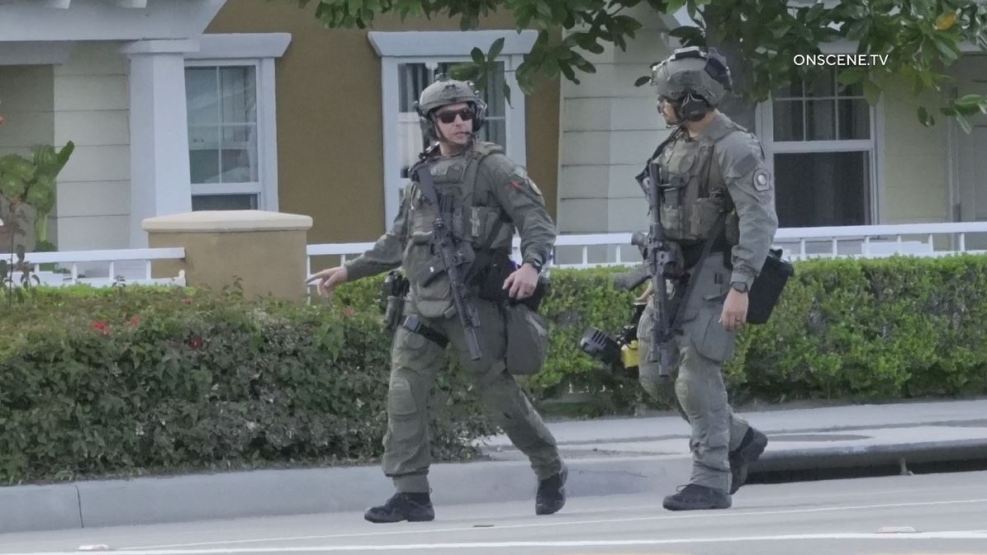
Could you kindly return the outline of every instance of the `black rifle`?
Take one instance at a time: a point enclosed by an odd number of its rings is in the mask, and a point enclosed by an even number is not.
[[[431,239],[432,251],[438,255],[442,268],[446,272],[458,317],[463,328],[472,360],[478,360],[483,356],[478,335],[479,319],[475,307],[466,300],[468,291],[465,279],[468,268],[464,268],[472,261],[472,257],[465,254],[456,241],[451,228],[446,220],[451,208],[440,203],[432,177],[429,159],[435,149],[434,145],[420,155],[421,161],[412,168],[411,176],[417,181],[427,203],[435,208],[436,212]]]
[[[661,220],[661,202],[658,184],[659,178],[659,167],[657,163],[652,162],[641,176],[644,180],[650,207],[649,232],[645,249],[645,262],[651,281],[651,287],[657,301],[657,310],[652,312],[653,328],[651,347],[649,351],[648,362],[659,362],[659,378],[670,379],[672,369],[677,365],[679,354],[674,335],[677,324],[679,310],[677,305],[683,302],[681,296],[677,295],[679,303],[669,297],[666,278],[681,278],[683,271],[682,249],[677,244],[666,240]]]
[[[723,229],[725,214],[721,213],[703,247],[700,257],[690,273],[684,272],[685,261],[680,244],[665,239],[660,213],[661,205],[660,190],[658,184],[660,168],[657,162],[650,162],[646,170],[637,177],[646,188],[650,207],[650,226],[644,249],[647,270],[650,275],[652,288],[657,300],[657,310],[652,313],[653,327],[652,347],[649,351],[648,362],[659,362],[659,379],[670,380],[672,369],[678,364],[679,352],[674,336],[679,330],[685,307],[695,286],[699,281],[705,261],[711,252],[712,245]],[[666,279],[675,280],[674,298],[669,298]],[[645,242],[640,236],[633,238],[640,242]]]

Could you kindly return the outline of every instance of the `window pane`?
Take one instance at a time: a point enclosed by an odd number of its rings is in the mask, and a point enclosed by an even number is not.
[[[219,128],[210,126],[206,127],[193,126],[189,130],[190,165],[191,183],[214,183],[219,182],[220,169],[219,162]]]
[[[831,100],[821,100],[817,101],[811,100],[806,102],[807,118],[807,140],[832,140],[836,138],[835,125],[835,101]]]
[[[870,139],[870,107],[866,100],[860,99],[852,100],[838,100],[839,131],[840,139]]]
[[[220,68],[220,80],[222,95],[222,123],[244,123],[256,121],[256,109],[255,68],[251,66]]]
[[[188,120],[189,124],[203,124],[207,123],[218,124],[220,120],[219,113],[219,100],[217,96],[218,84],[216,67],[195,67],[186,69],[186,88]]]
[[[238,210],[257,209],[257,195],[251,194],[245,194],[241,195],[194,195],[192,198],[192,211],[209,210]]]
[[[222,145],[221,168],[222,182],[231,183],[254,182],[258,180],[257,172],[256,151],[256,127],[252,125],[239,125],[237,126],[225,126],[222,131]]]
[[[254,66],[225,66],[221,67],[186,67],[187,88],[189,111],[189,141],[191,178],[192,183],[238,183],[259,181],[258,156],[256,88],[256,70]]]
[[[857,83],[850,85],[844,85],[838,83],[837,86],[839,96],[850,97],[863,97],[863,89],[861,83]]]
[[[834,89],[835,79],[834,74],[832,70],[827,69],[813,73],[806,83],[806,97],[831,97],[835,95]]]
[[[776,101],[773,103],[774,141],[800,141],[804,140],[803,116],[803,101],[799,100],[793,101]]]
[[[775,154],[776,205],[780,227],[795,227],[865,225],[869,223],[870,208],[869,151],[851,152]]]
[[[803,83],[800,79],[795,81],[785,86],[775,90],[772,95],[775,99],[788,98],[801,98],[803,95]]]

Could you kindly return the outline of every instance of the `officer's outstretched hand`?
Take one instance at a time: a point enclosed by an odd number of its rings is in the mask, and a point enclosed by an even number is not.
[[[538,283],[538,272],[534,267],[526,263],[510,274],[506,279],[503,285],[503,289],[508,290],[508,293],[511,298],[522,299],[529,297],[534,293]]]
[[[316,281],[319,294],[330,298],[335,287],[347,281],[348,277],[347,269],[343,266],[339,266],[320,271],[309,277],[306,281],[306,285]]]
[[[722,312],[719,321],[727,331],[733,332],[738,330],[745,324],[749,303],[749,298],[748,293],[731,288],[728,293],[724,303]]]

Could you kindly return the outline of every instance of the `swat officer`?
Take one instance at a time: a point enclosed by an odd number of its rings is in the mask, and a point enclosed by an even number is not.
[[[685,278],[674,287],[682,305],[675,336],[678,358],[677,367],[660,372],[658,363],[647,363],[651,340],[641,341],[640,382],[654,397],[664,397],[673,384],[681,412],[691,425],[692,472],[688,485],[664,499],[663,506],[670,510],[718,509],[731,507],[731,495],[746,481],[748,465],[758,458],[767,444],[766,436],[732,413],[722,375],[723,363],[733,355],[736,332],[744,325],[748,309],[748,292],[765,261],[777,227],[772,177],[766,167],[762,148],[757,138],[716,109],[733,84],[725,59],[715,51],[692,47],[675,50],[669,58],[652,66],[652,83],[657,89],[659,110],[672,131],[648,162],[657,172],[661,223],[666,239],[681,249]],[[638,338],[652,338],[654,294],[639,323]],[[687,298],[681,298],[690,279],[694,282]],[[675,376],[674,384],[662,376]]]
[[[397,492],[382,505],[370,508],[364,515],[370,522],[429,521],[434,518],[427,475],[431,461],[428,431],[427,401],[437,373],[443,369],[443,355],[448,342],[476,385],[486,412],[506,433],[516,447],[528,456],[539,481],[536,497],[536,515],[556,513],[564,505],[567,470],[556,447],[556,441],[505,365],[506,343],[504,314],[496,299],[509,296],[519,300],[534,294],[541,268],[549,258],[556,237],[554,224],[547,212],[541,192],[521,168],[508,159],[499,145],[475,140],[485,118],[486,106],[470,83],[441,77],[422,91],[417,107],[424,134],[438,145],[438,151],[424,163],[442,205],[453,205],[450,224],[457,242],[467,242],[476,255],[468,274],[471,294],[466,299],[478,315],[481,357],[473,360],[451,293],[448,272],[436,275],[431,240],[437,207],[432,205],[419,180],[411,183],[390,231],[377,240],[373,248],[344,265],[314,274],[309,281],[317,280],[320,293],[326,294],[339,284],[401,267],[412,283],[406,300],[404,324],[398,327],[393,342],[387,406],[388,426],[384,441],[383,472],[392,479]],[[520,235],[523,264],[515,271],[508,261],[515,226]]]

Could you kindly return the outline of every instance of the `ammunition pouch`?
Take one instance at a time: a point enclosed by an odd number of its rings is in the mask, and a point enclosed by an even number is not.
[[[769,252],[761,271],[751,286],[749,294],[749,307],[747,317],[747,322],[753,324],[763,324],[767,322],[789,278],[794,275],[794,268],[791,263],[781,259],[782,250],[774,249]]]
[[[395,270],[388,273],[382,285],[381,298],[381,303],[384,310],[383,323],[387,332],[393,332],[402,321],[404,308],[405,297],[408,293],[410,284],[407,278],[400,272]]]

